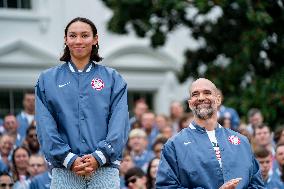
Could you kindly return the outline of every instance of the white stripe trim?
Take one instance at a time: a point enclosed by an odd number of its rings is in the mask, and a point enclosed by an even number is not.
[[[119,166],[121,162],[122,161],[117,160],[111,163],[118,165]]]
[[[66,157],[64,160],[63,164],[67,169],[67,166],[70,161],[70,160],[76,155],[70,152]]]
[[[194,125],[190,123],[189,128],[192,129],[197,129],[193,126]]]
[[[72,71],[70,72],[75,72],[74,68],[73,67],[70,62],[68,63],[69,69]]]
[[[87,70],[86,71],[86,72],[90,72],[91,68],[92,68],[92,64],[90,64]]]
[[[106,159],[104,155],[101,151],[96,150],[95,153],[98,155],[104,165],[106,163]]]

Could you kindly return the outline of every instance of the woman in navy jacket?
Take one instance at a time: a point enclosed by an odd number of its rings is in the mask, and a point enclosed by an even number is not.
[[[127,140],[127,135],[129,130],[127,98],[127,87],[126,83],[120,75],[113,69],[97,64],[102,59],[98,54],[98,39],[97,30],[94,24],[88,19],[79,17],[74,19],[66,26],[64,39],[66,45],[63,56],[59,59],[65,63],[49,69],[40,74],[36,88],[36,110],[37,132],[40,144],[43,152],[47,159],[53,165],[51,188],[119,188],[119,177],[118,168],[120,163],[122,151]]]
[[[243,136],[229,129],[226,129],[217,123],[217,108],[221,103],[221,99],[217,92],[216,86],[209,80],[202,78],[192,83],[190,93],[189,106],[194,114],[194,120],[190,125],[168,141],[165,145],[162,151],[160,164],[158,169],[156,186],[157,184],[157,188],[202,189],[232,189],[236,188],[241,189],[259,189],[264,188],[259,166],[253,154],[248,140]]]

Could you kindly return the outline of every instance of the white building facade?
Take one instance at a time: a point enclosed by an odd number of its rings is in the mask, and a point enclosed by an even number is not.
[[[104,59],[102,64],[115,68],[120,72],[128,83],[130,108],[132,107],[135,100],[141,97],[145,98],[154,112],[158,113],[169,114],[169,106],[172,101],[182,101],[186,99],[188,95],[188,85],[189,81],[181,85],[176,78],[176,74],[182,67],[184,60],[183,51],[187,48],[195,48],[197,45],[189,36],[188,32],[181,28],[170,35],[165,47],[157,49],[151,49],[148,39],[139,39],[132,33],[125,35],[119,35],[112,33],[106,29],[107,23],[112,13],[100,0],[84,0],[80,1],[72,0],[3,0],[0,4],[0,112],[0,116],[9,112],[16,113],[21,104],[21,92],[25,89],[33,89],[40,72],[49,67],[60,64],[59,58],[63,51],[63,40],[65,27],[70,20],[78,16],[88,18],[94,22],[98,30],[100,48],[99,53]]]

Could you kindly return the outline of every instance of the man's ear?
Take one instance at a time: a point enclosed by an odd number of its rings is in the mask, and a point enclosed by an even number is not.
[[[188,106],[192,111],[191,99],[188,99],[187,103],[188,101]]]

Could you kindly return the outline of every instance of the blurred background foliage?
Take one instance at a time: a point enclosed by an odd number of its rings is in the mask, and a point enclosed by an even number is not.
[[[200,42],[200,48],[194,50],[190,49],[186,50],[185,54],[186,60],[182,69],[178,76],[181,82],[185,81],[189,77],[197,78],[200,77],[205,77],[213,80],[222,91],[225,98],[224,103],[228,106],[234,107],[245,121],[249,109],[253,107],[259,108],[263,112],[266,122],[273,128],[284,123],[284,35],[284,4],[283,0],[165,0],[102,0],[113,12],[113,16],[109,21],[108,26],[109,30],[121,34],[125,34],[129,32],[130,28],[134,30],[137,36],[150,38],[152,47],[156,48],[165,45],[168,34],[181,26],[188,28],[189,33],[192,37]]]

